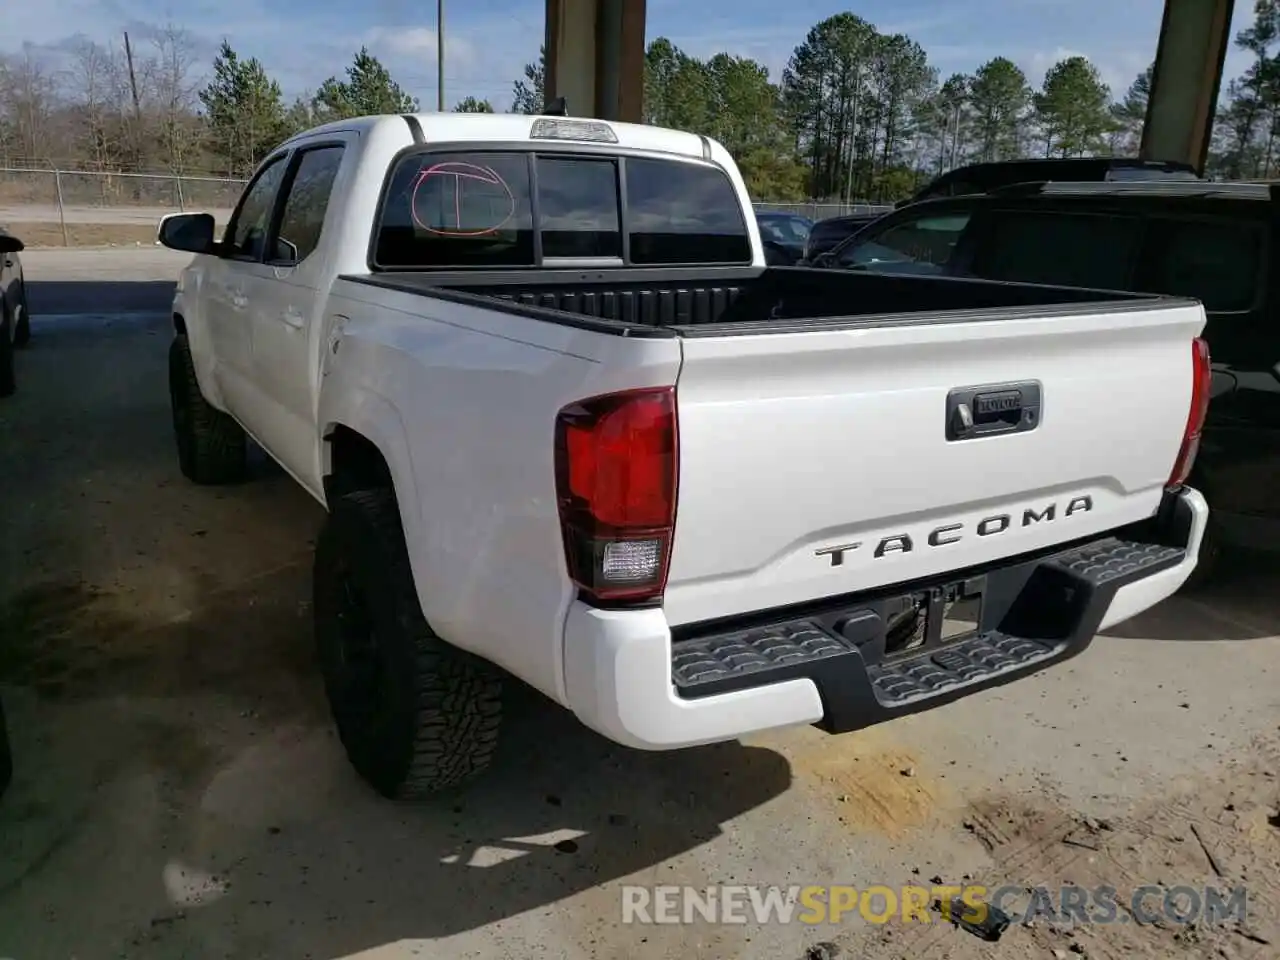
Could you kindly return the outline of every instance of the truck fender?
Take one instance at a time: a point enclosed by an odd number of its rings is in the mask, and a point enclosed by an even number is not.
[[[186,335],[198,384],[202,395],[209,404],[221,411],[226,412],[226,406],[213,368],[214,358],[208,347],[207,332],[197,306],[198,298],[194,296],[188,301],[181,282],[173,300],[171,319],[174,335]],[[193,282],[184,276],[182,280],[188,283]]]
[[[331,437],[341,428],[352,431],[373,445],[381,455],[389,471],[416,583],[423,583],[424,558],[419,547],[424,543],[422,518],[414,471],[404,424],[397,408],[386,398],[364,387],[345,385],[340,391],[327,390],[321,394],[318,422],[323,425],[321,432],[321,476],[328,479],[333,471]],[[418,591],[425,615],[431,620],[420,586]],[[327,482],[324,495],[329,495]]]

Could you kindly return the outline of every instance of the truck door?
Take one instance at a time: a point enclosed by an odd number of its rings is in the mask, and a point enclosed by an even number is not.
[[[343,165],[349,134],[297,146],[284,181],[276,224],[268,240],[264,261],[246,281],[251,321],[255,380],[262,392],[261,442],[300,480],[318,491],[320,469],[315,418],[315,392],[321,351],[326,348],[324,310],[332,272],[330,245],[323,243],[330,212],[329,202]]]
[[[214,360],[214,373],[229,411],[253,431],[257,429],[255,411],[261,406],[253,366],[251,316],[249,308],[248,285],[254,271],[259,270],[272,215],[287,166],[287,152],[281,152],[262,167],[246,189],[227,227],[220,256],[210,261],[207,278],[206,327]]]

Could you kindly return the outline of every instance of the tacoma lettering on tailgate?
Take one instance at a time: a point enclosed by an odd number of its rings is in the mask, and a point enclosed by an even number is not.
[[[939,547],[957,542],[971,535],[985,537],[1003,533],[1016,526],[1026,527],[1055,521],[1060,518],[1091,511],[1094,503],[1089,495],[1073,497],[1063,505],[1051,502],[1038,508],[1025,508],[1018,521],[1013,513],[994,514],[979,521],[969,529],[962,523],[945,524],[931,530],[922,540],[928,547]],[[912,534],[906,532],[881,538],[873,550],[873,556],[879,558],[892,554],[906,553],[915,550],[916,540]],[[815,551],[815,555],[828,558],[831,566],[843,565],[845,554],[863,546],[861,541],[825,547]]]

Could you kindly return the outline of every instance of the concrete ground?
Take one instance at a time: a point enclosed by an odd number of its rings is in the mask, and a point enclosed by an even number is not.
[[[24,203],[20,204],[0,204],[0,223],[58,223],[64,221],[69,223],[118,224],[136,224],[154,227],[163,216],[180,211],[174,206],[157,205],[119,206],[79,205],[68,204],[60,211],[57,204]],[[231,210],[226,208],[207,208],[196,206],[187,208],[192,212],[211,212],[220,223],[230,218]]]
[[[310,652],[309,562],[322,510],[263,459],[252,482],[229,489],[194,488],[179,476],[170,436],[165,374],[167,284],[185,258],[146,249],[28,254],[34,340],[18,361],[19,392],[0,406],[0,682],[15,742],[16,782],[0,804],[0,957],[43,958],[605,958],[867,958],[1270,957],[1280,955],[1280,683],[1280,609],[1276,566],[1251,559],[1211,595],[1181,596],[1098,639],[1083,656],[1043,675],[862,733],[832,738],[807,727],[676,754],[641,754],[608,744],[535,695],[517,690],[496,767],[467,791],[407,807],[377,799],[351,773],[333,734]],[[622,884],[932,885],[941,882],[978,884],[1247,887],[1248,920],[1217,924],[1138,923],[1123,909],[1112,926],[1017,922],[994,945],[940,922],[874,924],[854,913],[839,924],[622,924]]]

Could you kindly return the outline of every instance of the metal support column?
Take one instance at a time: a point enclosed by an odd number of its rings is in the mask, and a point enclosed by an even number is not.
[[[643,112],[645,0],[546,0],[546,97],[550,100],[560,96],[566,99],[570,115],[641,123]]]
[[[1207,156],[1230,35],[1233,0],[1165,0],[1165,4],[1140,152],[1144,159],[1187,162],[1203,172]]]

